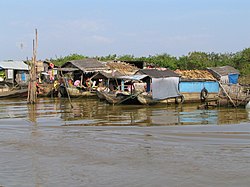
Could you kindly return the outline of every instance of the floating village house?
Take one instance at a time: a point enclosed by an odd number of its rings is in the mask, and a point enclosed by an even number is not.
[[[145,82],[146,82],[146,92],[151,93],[152,93],[152,97],[154,100],[158,100],[170,98],[174,98],[179,96],[179,90],[178,88],[180,76],[176,73],[175,72],[168,69],[163,70],[153,69],[141,69],[136,72],[136,74],[141,75],[147,75]]]
[[[87,78],[89,78],[95,74],[96,72],[101,71],[107,70],[108,68],[105,64],[104,62],[100,62],[100,61],[94,58],[85,58],[87,59],[79,60],[75,60],[69,61],[62,65],[59,73],[60,73],[64,74],[62,76],[70,77],[71,78],[75,81],[76,80],[80,80],[81,82],[81,84],[86,81]]]
[[[203,99],[215,99],[215,101],[218,97],[219,90],[219,86],[218,82],[213,76],[211,73],[205,70],[176,70],[175,72],[181,76],[181,77],[179,85],[179,89],[180,93],[184,96],[185,100],[185,102],[199,102]],[[204,95],[203,96],[207,98],[201,98],[202,94],[206,94]]]
[[[1,61],[0,64],[0,82],[4,82],[8,83],[12,85],[27,86],[27,85],[29,78],[29,69],[27,64],[26,64],[22,61]]]
[[[110,87],[111,90],[122,90],[122,87],[124,87],[124,79],[120,78],[123,76],[133,75],[139,69],[135,66],[124,62],[107,62],[106,64],[108,68],[108,70],[98,72],[91,77],[91,79],[97,82],[97,85],[106,87]]]
[[[238,79],[240,74],[238,70],[230,66],[221,66],[223,67],[218,67],[206,68],[219,80],[220,86],[220,92],[219,94],[221,103],[226,103],[226,105],[231,105],[231,103],[234,107],[239,106],[244,106],[249,102],[250,98],[249,92],[246,92],[245,88],[239,84],[238,83]]]

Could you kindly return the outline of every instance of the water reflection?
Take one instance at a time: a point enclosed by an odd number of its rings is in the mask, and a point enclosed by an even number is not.
[[[62,126],[60,125],[68,126],[72,125],[79,126],[89,126],[93,125],[98,126],[127,126],[136,125],[138,126],[187,125],[203,124],[201,125],[212,124],[218,125],[225,124],[236,124],[248,121],[250,119],[248,111],[242,108],[217,108],[209,110],[198,110],[196,105],[167,106],[165,105],[147,106],[137,105],[110,105],[95,98],[85,98],[72,100],[73,109],[66,98],[64,99],[41,98],[36,105],[28,105],[25,100],[1,100],[0,107],[0,119],[15,118],[26,119],[38,125],[53,126]]]
[[[154,106],[126,106],[122,105],[114,106],[99,101],[95,99],[82,99],[72,100],[73,109],[67,99],[63,100],[45,98],[39,100],[36,105],[27,105],[26,100],[0,100],[0,150],[1,154],[0,161],[0,186],[23,186],[27,187],[52,186],[110,186],[166,186],[202,186],[248,186],[250,169],[249,159],[250,151],[250,128],[249,123],[241,125],[220,125],[224,124],[237,124],[249,121],[249,111],[242,109],[221,108],[210,110],[197,110],[197,105],[169,106],[160,105]],[[155,126],[150,128],[136,127],[116,127],[116,126]],[[111,125],[115,127],[82,127],[91,125],[98,126],[106,126]],[[228,175],[220,175],[224,172]],[[188,124],[193,126],[183,126]]]

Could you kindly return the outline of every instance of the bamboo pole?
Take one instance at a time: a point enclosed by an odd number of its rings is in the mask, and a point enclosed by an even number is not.
[[[220,82],[218,82],[220,86],[229,99],[235,108],[236,107],[237,107],[233,100],[232,99],[227,92],[223,86]]]

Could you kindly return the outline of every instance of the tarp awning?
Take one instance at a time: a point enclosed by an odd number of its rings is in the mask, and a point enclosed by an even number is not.
[[[171,77],[167,78],[153,78],[152,81],[152,93],[153,99],[158,100],[170,98],[179,96],[180,94],[178,88],[179,81],[179,77]]]
[[[148,77],[148,75],[130,75],[128,76],[121,76],[117,77],[120,79],[131,80],[137,80],[138,81],[144,79],[146,77]]]

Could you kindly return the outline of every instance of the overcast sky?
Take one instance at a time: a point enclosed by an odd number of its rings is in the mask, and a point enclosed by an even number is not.
[[[38,59],[54,58],[76,53],[88,56],[105,56],[109,54],[114,54],[121,55],[128,54],[138,56],[146,56],[165,53],[175,56],[187,55],[190,52],[195,51],[214,52],[219,53],[240,51],[250,46],[250,0],[0,0],[0,60],[23,60],[32,56],[32,42],[35,36],[35,29],[38,28]]]

